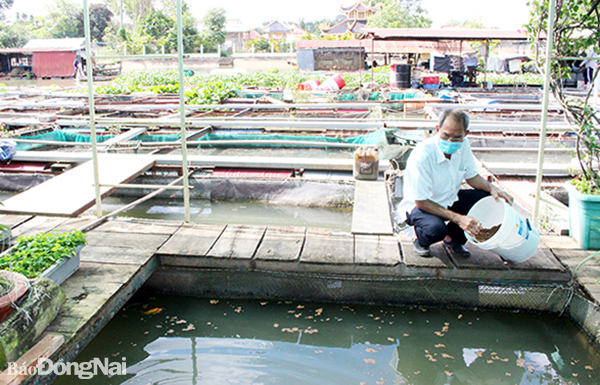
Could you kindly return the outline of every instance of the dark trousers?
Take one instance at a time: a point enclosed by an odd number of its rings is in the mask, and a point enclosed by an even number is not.
[[[414,207],[412,212],[407,217],[407,224],[413,225],[420,245],[423,247],[428,247],[432,244],[441,241],[448,235],[456,242],[461,245],[465,244],[467,240],[464,231],[456,224],[452,222],[447,223],[444,219]],[[448,209],[459,214],[466,215],[472,206],[482,198],[490,195],[490,193],[482,190],[474,189],[459,190],[458,197],[459,199]]]
[[[587,86],[587,84],[592,82],[593,78],[593,74],[594,70],[593,68],[585,67],[584,66],[583,71],[584,82]]]

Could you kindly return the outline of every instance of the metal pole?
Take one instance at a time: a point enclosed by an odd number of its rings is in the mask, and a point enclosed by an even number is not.
[[[180,113],[181,135],[182,166],[183,182],[184,189],[183,193],[185,213],[185,222],[190,224],[190,207],[189,184],[187,162],[187,149],[186,136],[187,138],[185,120],[186,116],[185,111],[185,96],[184,83],[183,60],[182,12],[181,0],[177,0],[177,16],[178,48],[179,78]]]
[[[548,118],[549,90],[550,86],[550,75],[552,58],[554,21],[556,8],[556,0],[550,0],[548,21],[547,40],[544,87],[543,96],[543,102],[541,128],[538,152],[538,159],[536,179],[536,192],[533,216],[534,226],[539,228],[539,210],[541,190],[541,185],[543,174],[543,169],[546,131]]]
[[[373,63],[375,62],[374,57],[374,36],[371,41],[371,53],[372,57],[371,58],[372,62],[371,63],[371,83],[375,82],[374,81],[374,74]]]
[[[100,191],[99,172],[98,162],[97,143],[95,121],[95,110],[93,84],[93,72],[91,56],[91,47],[90,38],[91,40],[88,0],[83,0],[84,4],[83,5],[85,36],[86,58],[86,67],[87,77],[89,110],[92,147],[94,178],[94,184],[96,200],[96,215],[101,218],[102,214],[101,197]]]

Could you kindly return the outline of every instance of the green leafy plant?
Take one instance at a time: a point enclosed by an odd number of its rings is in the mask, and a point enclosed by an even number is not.
[[[600,173],[598,169],[600,158],[600,146],[598,142],[599,134],[596,127],[600,124],[600,117],[595,109],[589,103],[593,88],[591,88],[583,98],[574,98],[564,92],[564,87],[566,80],[571,79],[573,71],[573,58],[590,51],[600,52],[600,26],[598,22],[600,15],[597,2],[591,2],[587,0],[557,0],[553,34],[554,44],[551,52],[537,55],[536,64],[541,71],[547,60],[551,60],[550,73],[550,89],[553,95],[564,111],[576,137],[576,146],[575,153],[581,169],[580,174],[572,181],[576,188],[583,194],[596,193],[600,190]],[[547,31],[549,8],[548,0],[535,0],[530,2],[531,10],[531,19],[527,27],[536,47],[540,46],[540,39]],[[598,71],[594,71],[593,85]]]
[[[35,278],[48,268],[59,261],[64,258],[70,258],[75,255],[75,249],[79,246],[87,243],[85,234],[77,230],[72,230],[74,231],[61,233],[57,231],[26,236],[21,236],[16,240],[16,244],[10,251],[0,258],[0,270],[8,270],[22,274],[29,278]]]

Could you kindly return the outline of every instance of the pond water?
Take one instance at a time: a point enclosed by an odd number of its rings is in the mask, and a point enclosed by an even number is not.
[[[103,384],[421,384],[598,384],[600,358],[577,328],[568,319],[545,315],[410,308],[275,301],[211,299],[137,293],[77,358],[77,362],[88,362],[96,358],[121,363],[126,360],[127,374],[109,377],[101,375],[93,378],[90,383]],[[73,375],[60,377],[54,384],[62,385],[80,383]]]
[[[192,223],[279,226],[291,226],[325,228],[347,232],[351,231],[352,213],[352,208],[326,208],[285,205],[279,205],[251,202],[190,200],[190,218]],[[183,201],[179,199],[152,199],[118,215],[119,217],[142,218],[181,221],[185,220]],[[101,204],[105,215],[112,212],[134,200],[133,198],[107,197]],[[95,211],[95,206],[87,212],[93,215]]]

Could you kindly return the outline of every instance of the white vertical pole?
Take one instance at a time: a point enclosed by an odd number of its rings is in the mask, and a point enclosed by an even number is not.
[[[183,74],[183,50],[182,15],[182,11],[181,0],[177,0],[177,12],[178,52],[179,74],[179,79],[180,113],[181,135],[182,166],[184,206],[185,214],[185,222],[190,224],[189,180],[188,178],[187,155],[187,147],[185,119],[186,118],[185,107],[184,72]]]
[[[543,104],[541,120],[541,127],[538,154],[538,159],[536,179],[536,189],[535,202],[533,216],[534,226],[539,227],[539,210],[541,190],[541,186],[543,175],[543,168],[545,147],[546,127],[547,129],[550,82],[551,63],[552,61],[554,23],[556,7],[556,0],[550,0],[548,20],[547,41],[544,85],[543,94]]]
[[[99,175],[96,132],[95,121],[95,110],[93,84],[93,70],[90,39],[91,39],[88,0],[83,0],[84,26],[85,34],[87,82],[88,88],[88,97],[92,150],[93,160],[94,182],[96,201],[96,213],[97,217],[102,217],[102,212],[100,188]]]

